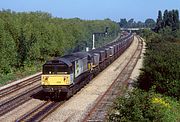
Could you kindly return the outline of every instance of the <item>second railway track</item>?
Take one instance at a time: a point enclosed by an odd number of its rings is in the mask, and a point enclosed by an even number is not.
[[[33,88],[29,89],[28,90],[13,97],[11,97],[11,98],[4,101],[0,102],[0,116],[1,116],[14,109],[15,108],[16,108],[29,100],[33,98],[31,96],[36,93],[40,91],[41,89],[40,85],[36,85],[38,86],[34,86]]]
[[[30,111],[22,116],[16,120],[16,122],[20,122],[24,121],[29,122],[40,121],[44,118],[51,113],[57,109],[55,108],[57,108],[64,103],[64,101],[60,102],[57,102],[47,101],[45,102],[41,104],[40,104]]]
[[[0,99],[6,96],[19,90],[36,82],[40,80],[41,73],[39,73],[39,74],[33,77],[23,80],[20,82],[12,85],[6,88],[0,89]]]

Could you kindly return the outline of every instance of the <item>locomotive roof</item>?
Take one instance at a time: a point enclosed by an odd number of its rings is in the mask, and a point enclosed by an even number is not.
[[[77,61],[75,60],[86,58],[87,56],[87,58],[92,56],[88,53],[86,52],[76,52],[78,53],[74,53],[62,56],[63,57],[58,57],[52,60],[46,62],[46,64],[65,64],[69,66],[69,67],[72,66],[72,62]]]
[[[76,60],[85,58],[89,56],[90,58],[91,56],[89,53],[85,52],[75,52],[77,53],[73,53],[68,55],[65,55],[61,58],[64,58],[70,61],[71,62],[75,61]]]
[[[90,53],[86,52],[75,52],[77,53],[73,53],[71,54],[79,58],[84,58],[89,56],[90,57],[91,57]]]
[[[45,65],[48,64],[50,65],[55,64],[57,65],[58,63],[58,65],[65,64],[70,67],[72,66],[72,63],[68,60],[65,58],[57,57],[57,58],[46,62]]]

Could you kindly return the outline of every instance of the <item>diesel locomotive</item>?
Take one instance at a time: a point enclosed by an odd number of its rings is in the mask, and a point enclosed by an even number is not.
[[[41,79],[41,84],[43,88],[43,91],[49,93],[54,93],[58,94],[60,93],[64,94],[68,97],[74,94],[75,93],[85,85],[94,77],[105,68],[110,64],[117,58],[128,48],[132,41],[134,37],[133,34],[130,33],[124,37],[122,37],[113,42],[110,43],[102,47],[92,50],[88,52],[79,52],[73,53],[59,57],[56,58],[52,60],[48,61],[43,65],[43,69]]]

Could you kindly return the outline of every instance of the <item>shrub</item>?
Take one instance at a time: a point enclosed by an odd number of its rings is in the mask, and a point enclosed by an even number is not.
[[[142,68],[142,72],[140,75],[138,79],[139,88],[140,88],[147,91],[153,87],[151,86],[156,86],[156,91],[163,94],[170,96],[172,96],[179,99],[180,97],[179,95],[180,93],[180,47],[179,43],[175,42],[167,41],[167,38],[163,38],[160,36],[152,38],[151,37],[151,41],[147,41],[147,48],[145,56],[146,56],[144,62],[144,67]]]
[[[155,121],[159,122],[160,121],[167,122],[171,122],[175,121],[180,120],[179,116],[178,115],[180,111],[180,104],[174,100],[168,97],[165,97],[159,94],[155,94],[154,92],[145,92],[141,90],[135,90],[134,92],[130,93],[129,92],[127,97],[127,95],[123,97],[118,98],[115,102],[113,108],[110,113],[107,120],[112,121],[132,122],[136,121],[140,122],[147,121]]]

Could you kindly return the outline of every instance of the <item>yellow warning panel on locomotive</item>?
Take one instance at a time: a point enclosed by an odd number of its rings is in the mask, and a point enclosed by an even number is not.
[[[41,78],[41,84],[44,85],[70,85],[70,75],[42,75]]]

